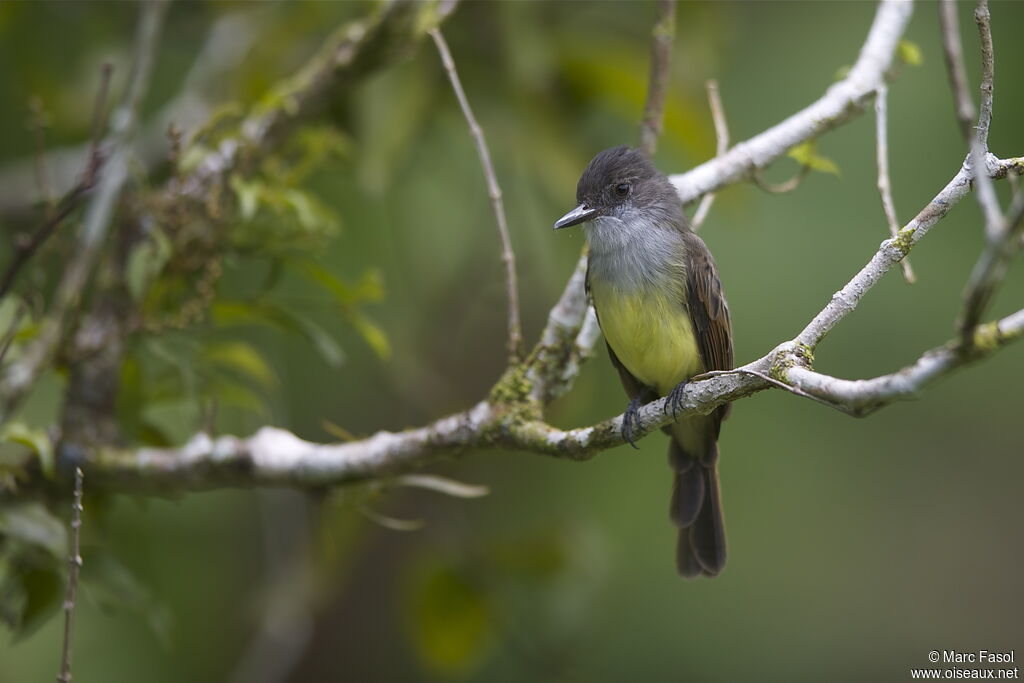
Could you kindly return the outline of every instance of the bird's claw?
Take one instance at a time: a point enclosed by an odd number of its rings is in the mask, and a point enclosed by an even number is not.
[[[686,388],[688,381],[685,380],[674,387],[668,395],[665,405],[665,413],[671,411],[673,419],[677,418],[679,410],[681,409]]]
[[[639,449],[633,438],[634,430],[640,427],[639,411],[642,404],[639,396],[633,398],[630,402],[624,414],[621,434],[624,440],[635,449]]]

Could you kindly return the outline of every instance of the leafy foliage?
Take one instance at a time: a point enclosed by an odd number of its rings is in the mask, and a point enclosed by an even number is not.
[[[816,171],[836,175],[840,174],[838,165],[832,160],[818,153],[817,140],[811,140],[795,146],[788,151],[787,155],[801,164],[801,165]]]

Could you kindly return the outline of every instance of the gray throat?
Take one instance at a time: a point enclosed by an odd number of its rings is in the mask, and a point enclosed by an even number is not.
[[[611,216],[604,216],[594,219],[585,229],[590,249],[589,278],[613,286],[621,291],[632,291],[638,289],[663,288],[669,283],[676,285],[685,281],[685,245],[683,236],[677,229],[660,225],[635,214],[624,219]]]

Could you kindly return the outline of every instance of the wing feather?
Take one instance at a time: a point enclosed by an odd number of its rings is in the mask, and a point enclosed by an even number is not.
[[[686,248],[687,304],[705,371],[733,369],[734,361],[730,315],[714,260],[702,239],[689,230],[684,230],[683,235]],[[726,418],[729,408],[728,404],[717,411],[721,419]]]

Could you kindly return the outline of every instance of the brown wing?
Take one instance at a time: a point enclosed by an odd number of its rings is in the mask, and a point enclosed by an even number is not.
[[[731,323],[727,303],[724,296],[714,260],[703,241],[693,232],[687,230],[683,232],[687,258],[687,304],[705,371],[733,369],[733,353]],[[717,411],[722,420],[726,417],[730,406],[726,405]]]

